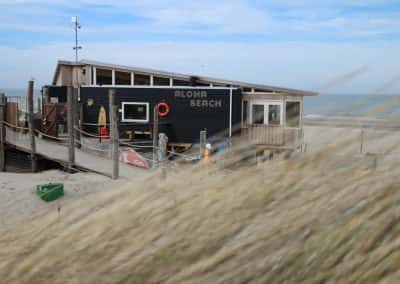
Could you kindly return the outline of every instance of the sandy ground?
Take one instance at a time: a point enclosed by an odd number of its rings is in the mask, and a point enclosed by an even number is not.
[[[6,231],[11,230],[15,224],[27,224],[34,219],[40,218],[44,214],[58,214],[58,208],[62,209],[65,206],[77,200],[83,200],[87,199],[90,203],[89,195],[98,192],[109,190],[119,185],[124,182],[123,180],[117,181],[113,181],[106,177],[94,174],[85,173],[71,174],[54,170],[35,174],[0,173],[0,233]],[[41,200],[35,193],[35,188],[37,184],[51,183],[59,182],[64,183],[64,190],[65,196],[58,200],[53,202],[47,203]]]
[[[29,222],[46,214],[58,214],[58,209],[80,201],[83,205],[91,199],[90,195],[115,188],[126,182],[125,180],[113,181],[106,177],[94,174],[83,173],[71,174],[55,170],[36,174],[26,174],[0,173],[0,233],[11,230],[15,224],[25,224],[29,226]],[[307,153],[314,153],[329,146],[337,146],[334,150],[339,156],[343,156],[346,160],[352,159],[356,162],[365,162],[365,158],[370,159],[369,165],[375,162],[365,153],[371,153],[377,156],[377,169],[383,171],[396,163],[400,157],[400,131],[378,130],[370,128],[364,130],[362,153],[360,155],[361,133],[361,128],[314,126],[306,126],[304,130],[307,147]],[[35,185],[61,181],[65,186],[65,196],[57,201],[48,203],[42,201],[35,193]]]

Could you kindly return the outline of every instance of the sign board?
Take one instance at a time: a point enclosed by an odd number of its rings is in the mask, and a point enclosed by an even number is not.
[[[138,167],[146,169],[149,169],[150,167],[147,161],[139,154],[133,149],[128,147],[120,147],[119,154],[119,160],[124,163]]]

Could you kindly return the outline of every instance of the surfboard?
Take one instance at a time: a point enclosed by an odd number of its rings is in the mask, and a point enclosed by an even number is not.
[[[99,111],[98,120],[98,124],[100,128],[102,126],[105,127],[107,126],[107,118],[106,111],[104,107],[105,106],[101,106]]]

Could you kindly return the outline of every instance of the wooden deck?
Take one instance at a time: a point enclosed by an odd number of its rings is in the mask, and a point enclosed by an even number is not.
[[[93,172],[108,176],[111,176],[112,170],[112,161],[109,159],[85,152],[79,149],[75,148],[75,163],[76,167],[84,169]],[[66,164],[68,160],[68,147],[62,143],[54,142],[36,137],[36,154],[45,158],[62,164]],[[29,135],[12,129],[6,126],[6,142],[20,150],[25,152],[30,153],[30,148]],[[149,171],[122,163],[119,163],[119,171],[120,177],[131,179],[150,172]]]
[[[266,146],[270,146],[274,148],[280,148],[278,147],[287,148],[296,148],[300,146],[302,142],[302,129],[292,128],[286,128],[279,126],[257,125],[248,125],[246,128],[242,129],[242,135],[248,138],[249,142],[253,144]]]

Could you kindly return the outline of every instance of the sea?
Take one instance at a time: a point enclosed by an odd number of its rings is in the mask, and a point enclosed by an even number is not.
[[[304,115],[311,118],[324,117],[341,117],[345,116],[358,117],[364,117],[385,118],[400,114],[400,95],[380,95],[358,94],[320,94],[319,96],[305,97],[304,102]],[[7,88],[9,89],[0,88],[0,93],[5,93],[9,96],[13,97],[13,100],[19,100],[23,107],[25,107],[25,101],[27,90],[22,88]],[[40,97],[40,90],[35,88],[34,93],[35,96]]]

